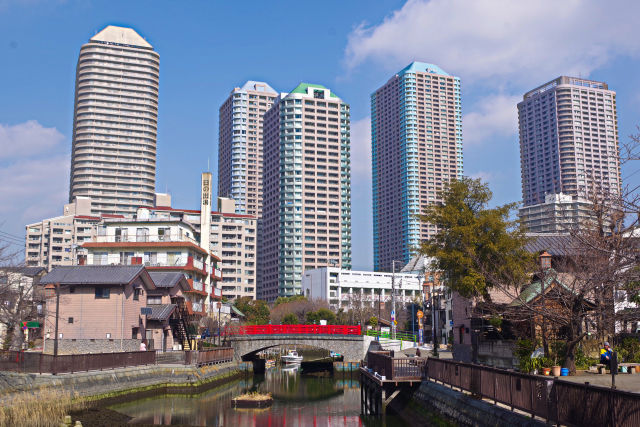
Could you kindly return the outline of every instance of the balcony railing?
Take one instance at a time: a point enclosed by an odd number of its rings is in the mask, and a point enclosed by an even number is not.
[[[144,242],[142,243],[153,242],[189,242],[198,245],[199,243],[194,238],[186,236],[172,235],[138,235],[132,236],[124,235],[120,236],[102,235],[96,236],[94,239],[95,242],[104,243],[137,243]]]

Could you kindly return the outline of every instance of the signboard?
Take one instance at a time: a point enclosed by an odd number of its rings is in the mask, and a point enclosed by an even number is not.
[[[423,344],[423,331],[421,327],[418,331],[418,336],[419,346],[422,346]]]
[[[422,319],[423,317],[423,313],[420,309],[417,313],[417,315],[418,319]]]
[[[202,194],[201,199],[202,205],[206,206],[210,205],[211,199],[210,176],[212,175],[203,173],[202,175],[201,186]]]
[[[450,320],[450,326],[454,327],[453,326],[454,324],[453,320]]]
[[[151,315],[152,313],[152,308],[150,307],[141,307],[141,315]]]

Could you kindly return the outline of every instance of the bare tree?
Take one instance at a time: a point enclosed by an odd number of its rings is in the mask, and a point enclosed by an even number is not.
[[[4,341],[1,348],[18,350],[24,341],[24,335],[21,322],[37,318],[37,304],[40,300],[41,294],[36,287],[37,281],[23,275],[18,262],[18,251],[12,251],[7,243],[0,240],[0,324],[4,330]]]

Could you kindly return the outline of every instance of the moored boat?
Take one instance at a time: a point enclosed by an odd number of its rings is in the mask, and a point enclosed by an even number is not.
[[[290,350],[287,355],[281,357],[281,361],[285,364],[301,363],[303,359],[303,357],[298,355],[297,351],[293,350]]]

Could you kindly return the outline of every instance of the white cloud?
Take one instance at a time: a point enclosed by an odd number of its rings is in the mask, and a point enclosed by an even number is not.
[[[487,141],[494,137],[514,136],[518,130],[517,115],[517,104],[522,98],[517,96],[495,95],[491,95],[484,98],[474,105],[473,111],[463,116],[463,136],[465,146],[474,145]]]
[[[56,128],[46,128],[34,120],[14,125],[0,125],[0,224],[3,231],[17,236],[24,235],[24,225],[49,217],[59,215],[68,196],[69,170],[70,166],[69,145],[64,144],[65,138]]]
[[[414,60],[432,62],[468,82],[480,79],[511,79],[529,84],[564,74],[589,73],[618,55],[637,55],[640,50],[640,40],[637,29],[637,17],[640,11],[640,2],[633,0],[624,1],[578,0],[541,0],[530,2],[507,0],[434,0],[430,1],[411,0],[378,25],[368,26],[362,23],[350,34],[345,53],[346,64],[350,69],[370,59],[393,71]]]
[[[37,155],[58,145],[65,137],[55,128],[46,128],[33,119],[26,122],[14,125],[10,125],[0,124],[0,159],[9,159],[19,157]]]
[[[352,180],[371,180],[371,127],[370,116],[351,123],[351,154],[352,176]]]

